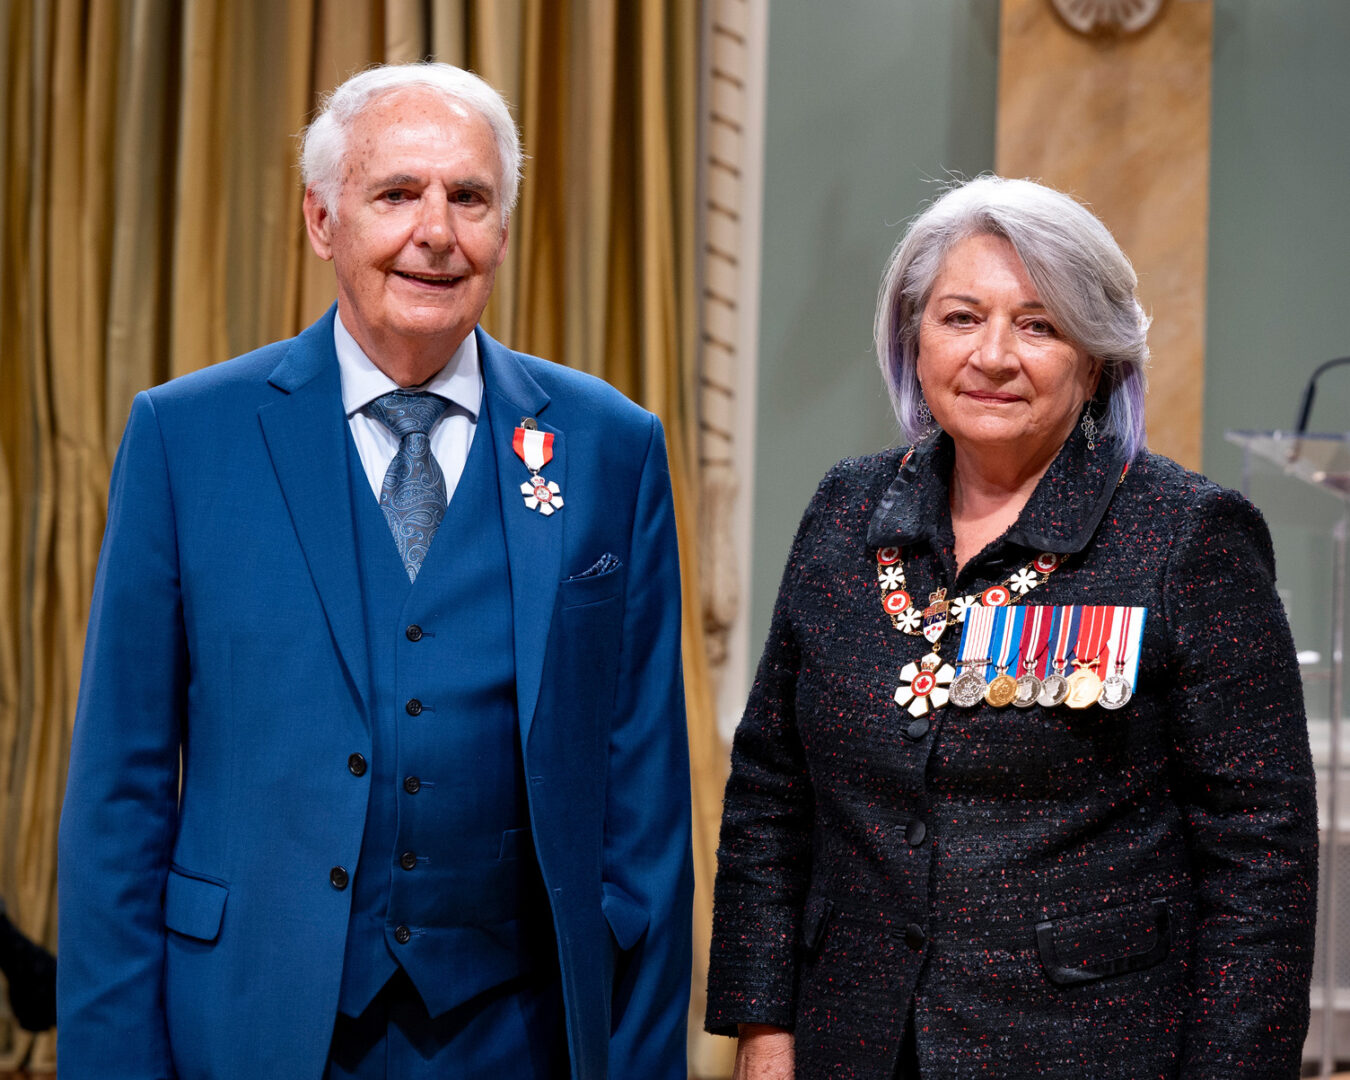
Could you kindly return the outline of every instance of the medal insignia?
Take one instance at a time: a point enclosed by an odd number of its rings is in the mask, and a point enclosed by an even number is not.
[[[948,624],[948,614],[949,606],[945,598],[945,589],[940,589],[930,595],[930,605],[924,609],[922,617],[922,634],[931,644],[935,644],[941,637]]]
[[[910,606],[910,598],[904,590],[897,590],[886,595],[883,600],[883,606],[886,612],[893,616],[898,615]]]
[[[1096,704],[1102,688],[1102,681],[1094,669],[1097,662],[1096,660],[1084,662],[1075,660],[1074,664],[1079,669],[1067,678],[1068,685],[1067,704],[1071,709],[1084,709]]]
[[[526,507],[548,517],[564,506],[559,485],[542,477],[540,470],[553,458],[554,434],[539,431],[535,419],[527,417],[515,428],[512,442],[513,450],[530,471],[530,479],[519,485]]]
[[[990,607],[999,607],[1008,605],[1011,599],[1011,594],[1008,586],[997,585],[984,590],[980,598],[982,605]]]
[[[949,688],[955,676],[955,672],[951,665],[943,662],[936,653],[928,653],[918,663],[910,662],[902,669],[900,676],[903,681],[894,694],[895,702],[916,718],[925,714],[932,708],[941,708],[949,699]]]
[[[529,481],[523,482],[520,486],[526,506],[547,516],[553,514],[564,505],[558,485],[536,474]]]

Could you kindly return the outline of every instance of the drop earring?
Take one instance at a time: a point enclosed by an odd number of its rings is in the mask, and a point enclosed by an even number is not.
[[[1098,430],[1096,422],[1089,407],[1084,410],[1080,425],[1089,451],[1095,451]]]
[[[931,428],[934,423],[934,418],[927,402],[921,391],[915,411],[919,424],[924,428]]]

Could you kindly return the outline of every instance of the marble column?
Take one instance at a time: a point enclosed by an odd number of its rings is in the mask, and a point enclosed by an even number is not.
[[[1107,224],[1139,272],[1141,301],[1154,320],[1150,336],[1153,360],[1149,373],[1148,426],[1150,447],[1192,468],[1200,467],[1204,378],[1204,326],[1209,160],[1212,0],[1172,0],[1149,27],[1133,35],[1075,33],[1055,14],[1049,0],[1002,0],[996,169],[1002,175],[1035,178],[1084,200]]]

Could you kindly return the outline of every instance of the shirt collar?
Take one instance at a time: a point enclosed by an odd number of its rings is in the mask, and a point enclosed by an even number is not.
[[[334,340],[339,366],[343,404],[348,419],[381,395],[399,388],[398,384],[372,362],[344,325],[339,314],[334,318]],[[415,389],[433,393],[457,405],[476,420],[481,404],[483,386],[476,334],[471,331],[438,373]]]
[[[1097,448],[1090,452],[1077,425],[1003,540],[1034,551],[1067,555],[1081,551],[1091,539],[1107,509],[1122,474],[1125,457],[1112,440],[1099,437]],[[950,531],[949,487],[955,449],[949,436],[941,432],[917,445],[879,502],[868,528],[868,546],[905,545],[918,540],[937,541],[941,531]]]

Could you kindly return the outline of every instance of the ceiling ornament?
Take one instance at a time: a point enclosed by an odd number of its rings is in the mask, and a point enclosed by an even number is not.
[[[1063,20],[1075,31],[1085,34],[1111,33],[1116,34],[1128,34],[1141,31],[1155,19],[1163,7],[1165,0],[1051,0],[1052,6]]]

